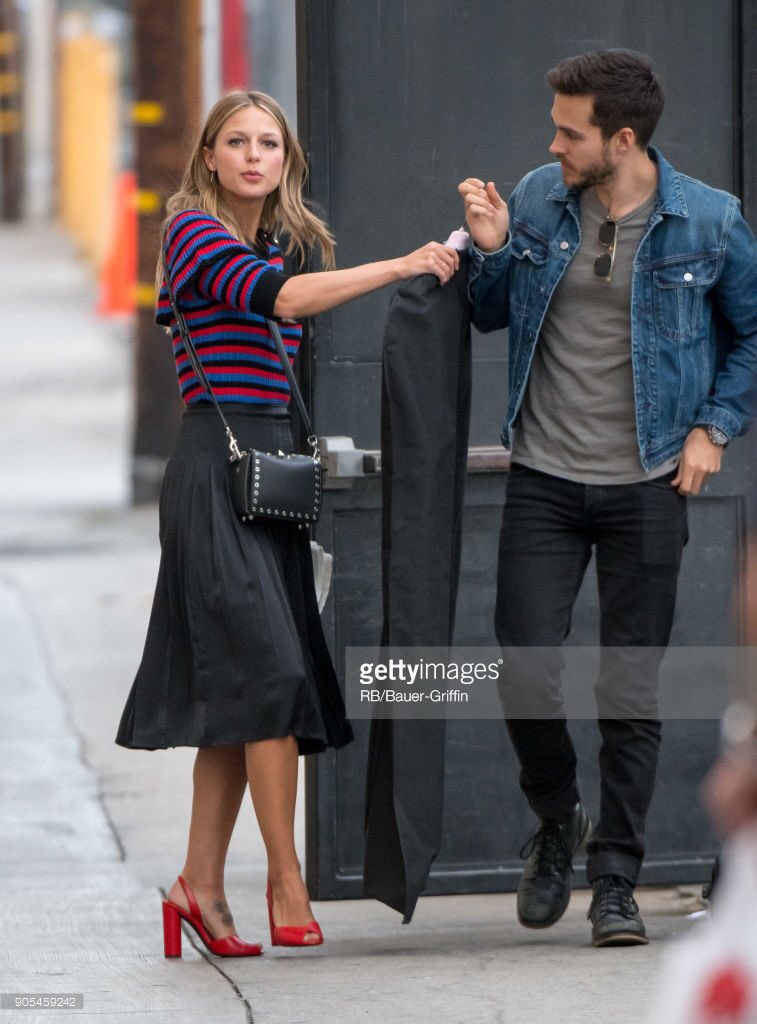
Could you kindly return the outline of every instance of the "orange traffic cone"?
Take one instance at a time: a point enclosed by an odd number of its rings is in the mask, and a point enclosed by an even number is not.
[[[134,313],[136,308],[135,293],[137,270],[137,225],[135,199],[136,195],[136,176],[134,170],[126,170],[119,175],[116,183],[112,241],[109,253],[103,265],[100,277],[100,291],[97,310],[102,315]]]

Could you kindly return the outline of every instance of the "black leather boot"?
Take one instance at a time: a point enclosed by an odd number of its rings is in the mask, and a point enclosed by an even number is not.
[[[593,898],[587,917],[592,921],[592,944],[597,947],[647,944],[648,940],[638,906],[633,896],[633,887],[628,881],[618,876],[607,875],[598,877],[593,884]]]
[[[591,834],[591,824],[588,814],[582,804],[578,803],[570,820],[566,823],[544,822],[536,833],[525,845],[521,851],[521,856],[526,858],[526,865],[518,888],[517,905],[518,921],[528,928],[546,928],[558,921],[568,907],[572,886],[572,857],[583,849]]]

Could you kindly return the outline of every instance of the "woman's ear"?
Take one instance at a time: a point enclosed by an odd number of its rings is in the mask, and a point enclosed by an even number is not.
[[[214,157],[212,150],[207,147],[203,147],[203,154],[205,161],[207,167],[209,171],[214,171],[216,170]]]

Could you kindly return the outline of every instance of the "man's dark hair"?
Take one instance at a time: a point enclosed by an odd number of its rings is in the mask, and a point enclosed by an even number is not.
[[[594,101],[591,121],[600,128],[603,138],[608,139],[623,127],[631,127],[635,133],[637,144],[642,150],[646,148],[663,111],[664,95],[660,81],[647,57],[629,50],[614,49],[587,53],[565,59],[547,73],[547,81],[556,93],[573,96],[592,96]]]

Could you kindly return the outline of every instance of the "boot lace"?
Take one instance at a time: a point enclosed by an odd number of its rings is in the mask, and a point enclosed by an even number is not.
[[[571,850],[566,843],[560,826],[555,823],[544,823],[536,833],[527,840],[520,852],[520,858],[531,861],[526,870],[526,876],[530,878],[539,877],[547,877],[562,880],[567,869],[573,871]]]
[[[629,918],[635,917],[639,913],[639,908],[632,894],[632,889],[628,882],[616,876],[608,876],[602,878],[594,894],[587,918],[594,916],[601,917],[607,914],[614,914]]]

